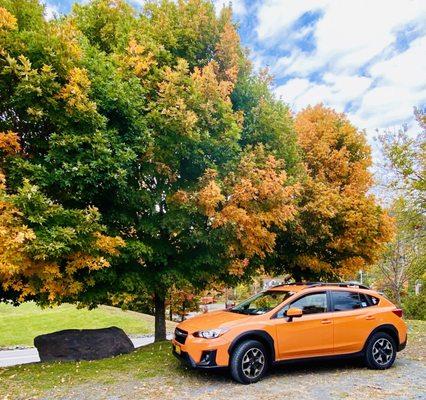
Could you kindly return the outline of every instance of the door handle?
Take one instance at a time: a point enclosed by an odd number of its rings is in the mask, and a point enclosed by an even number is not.
[[[368,315],[367,317],[366,315],[366,320],[373,320],[376,318],[372,315]]]
[[[321,319],[321,324],[331,324],[332,321],[329,319],[323,319],[322,321]]]

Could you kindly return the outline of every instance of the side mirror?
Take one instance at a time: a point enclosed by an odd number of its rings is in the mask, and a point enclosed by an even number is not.
[[[301,317],[303,315],[303,311],[301,309],[297,308],[289,308],[286,313],[286,317],[288,317],[290,322],[291,321],[293,320],[293,318]]]

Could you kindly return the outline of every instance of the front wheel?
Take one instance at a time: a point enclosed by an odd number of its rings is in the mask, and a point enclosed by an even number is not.
[[[367,366],[372,369],[379,369],[381,370],[389,368],[393,365],[396,357],[396,347],[395,340],[391,336],[386,333],[382,332],[378,332],[373,335],[369,340],[366,347],[364,359]]]
[[[267,371],[269,361],[267,352],[263,344],[255,340],[249,340],[243,342],[238,345],[232,354],[230,362],[230,368],[233,379],[244,384],[254,383],[263,378]]]

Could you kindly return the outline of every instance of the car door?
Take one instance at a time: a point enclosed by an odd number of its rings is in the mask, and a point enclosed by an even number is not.
[[[283,359],[300,358],[333,354],[333,326],[331,317],[328,311],[329,304],[326,291],[319,291],[301,296],[278,312],[275,319],[277,346],[277,359]],[[302,309],[303,315],[291,320],[285,316],[287,310],[294,307]]]
[[[365,295],[356,291],[339,290],[335,290],[330,292],[331,296],[332,317],[334,328],[334,354],[347,354],[361,351],[369,334],[373,330],[376,325],[375,316],[375,309],[374,305],[370,304]]]

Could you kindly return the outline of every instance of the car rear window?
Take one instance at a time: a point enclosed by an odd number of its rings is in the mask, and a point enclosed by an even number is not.
[[[378,304],[380,300],[377,298],[373,296],[365,294],[360,294],[360,295],[365,297],[367,300],[369,306],[373,306]]]

